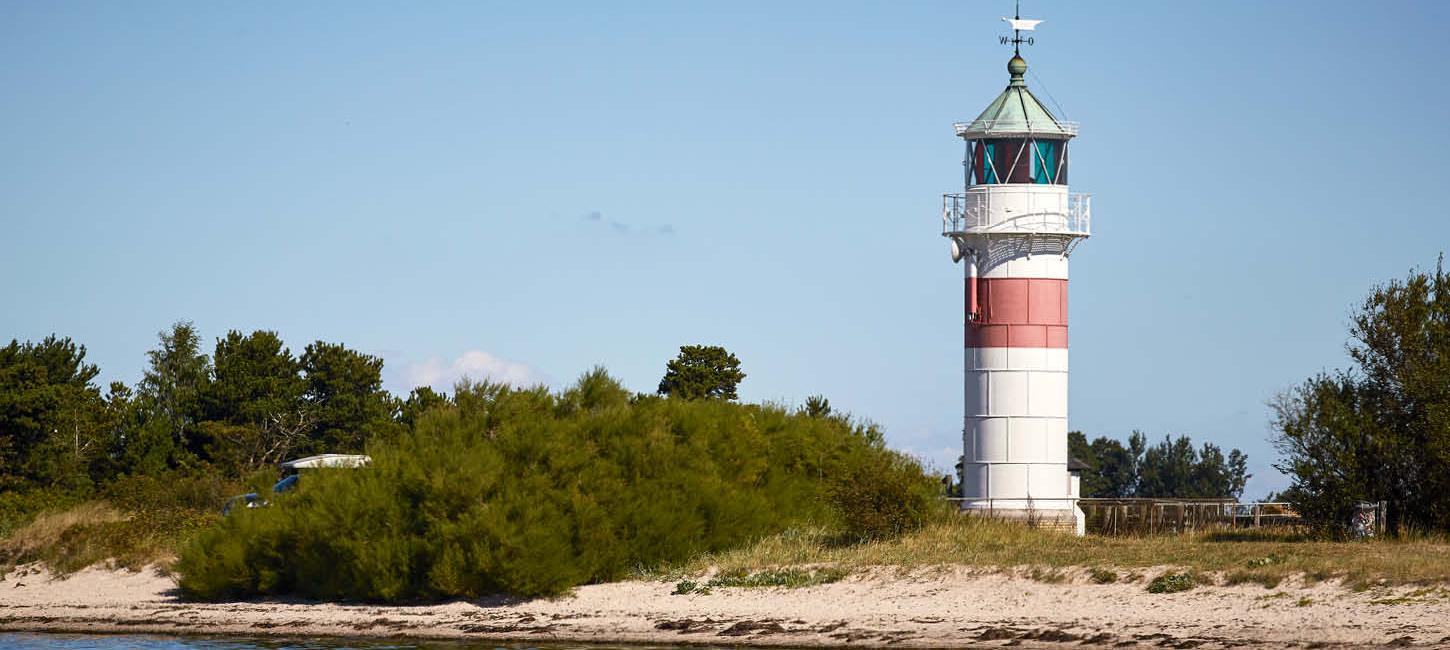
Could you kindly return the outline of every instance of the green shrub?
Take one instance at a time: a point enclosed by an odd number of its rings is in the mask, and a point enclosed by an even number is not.
[[[812,418],[777,407],[628,395],[616,382],[597,370],[558,396],[541,388],[521,390],[487,383],[459,386],[453,406],[420,413],[413,429],[371,446],[372,467],[312,473],[270,507],[237,512],[187,546],[176,566],[184,593],[204,600],[268,594],[390,602],[507,593],[523,596],[557,595],[579,584],[620,578],[632,570],[733,548],[796,525],[838,519],[880,535],[917,526],[933,504],[920,468],[885,449],[875,431],[838,418]],[[862,483],[870,507],[842,497],[845,483]],[[858,513],[868,516],[866,524],[854,523]]]
[[[1198,584],[1195,577],[1188,573],[1165,573],[1154,578],[1147,587],[1147,591],[1154,594],[1175,593],[1190,590]]]
[[[840,471],[829,477],[827,488],[833,510],[840,516],[844,532],[850,542],[892,538],[921,527],[929,518],[941,511],[942,504],[938,498],[939,484],[925,474],[917,462],[899,453],[876,449],[850,456]]]
[[[1089,577],[1092,582],[1096,584],[1110,584],[1118,581],[1118,575],[1116,571],[1099,567],[1096,567],[1089,570]]]

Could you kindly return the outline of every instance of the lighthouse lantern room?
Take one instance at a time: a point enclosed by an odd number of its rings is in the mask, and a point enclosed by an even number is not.
[[[1007,19],[1013,29],[1014,55],[1006,66],[1011,79],[1006,89],[972,122],[954,124],[956,135],[966,141],[964,191],[943,195],[943,235],[950,240],[952,258],[965,266],[965,380],[964,451],[960,475],[962,509],[973,513],[1023,520],[1035,525],[1083,532],[1083,514],[1077,506],[1078,485],[1068,470],[1068,260],[1075,246],[1090,235],[1091,196],[1068,192],[1069,143],[1077,134],[1077,124],[1057,119],[1026,86],[1027,63],[1020,55],[1020,45],[1032,41],[1021,36],[1042,21]]]

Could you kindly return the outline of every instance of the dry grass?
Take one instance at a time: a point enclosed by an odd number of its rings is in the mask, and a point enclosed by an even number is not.
[[[74,529],[98,525],[123,520],[124,516],[107,503],[97,501],[84,503],[63,511],[42,513],[27,524],[18,528],[7,538],[0,542],[0,561],[9,564],[29,561],[61,545],[67,534]]]
[[[1170,567],[1233,584],[1258,583],[1270,588],[1293,576],[1310,582],[1336,578],[1360,589],[1375,585],[1450,584],[1450,544],[1443,540],[1348,542],[1315,541],[1291,534],[1231,533],[1137,538],[1123,537],[1080,537],[1031,529],[1015,523],[954,515],[896,540],[858,544],[841,544],[825,529],[796,530],[761,540],[752,546],[724,553],[701,556],[681,566],[670,567],[653,575],[700,574],[713,567],[723,571],[753,571],[773,567],[804,565],[830,565],[849,570],[883,566],[909,568],[961,565],[997,570],[1022,568],[1027,575],[1058,576],[1058,569],[1073,567],[1109,567],[1133,573],[1159,573],[1143,569]]]
[[[207,523],[205,516],[181,510],[162,510],[125,514],[105,501],[91,501],[61,511],[42,513],[0,541],[0,569],[31,562],[41,562],[62,575],[96,564],[107,564],[135,569],[156,562],[164,563],[174,558],[176,547],[199,527]]]

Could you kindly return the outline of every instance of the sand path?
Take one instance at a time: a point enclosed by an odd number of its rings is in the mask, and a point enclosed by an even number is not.
[[[781,646],[1024,647],[1126,647],[1219,648],[1248,647],[1450,647],[1450,589],[1381,588],[1356,593],[1333,584],[1312,585],[1204,587],[1172,595],[1148,594],[1142,582],[1097,585],[1078,574],[1061,583],[1045,583],[1018,576],[979,573],[963,568],[904,573],[887,569],[855,575],[837,583],[801,589],[716,589],[707,595],[672,595],[672,582],[625,582],[582,587],[570,596],[553,600],[454,602],[421,606],[341,605],[269,600],[218,604],[188,603],[179,598],[172,580],[153,569],[137,573],[94,568],[60,579],[36,567],[21,567],[0,581],[0,630],[258,635],[442,638],[525,642],[532,645],[572,642]]]

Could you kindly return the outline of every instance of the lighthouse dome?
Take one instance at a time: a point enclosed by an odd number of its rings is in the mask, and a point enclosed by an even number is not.
[[[1027,87],[1024,76],[1028,68],[1026,61],[1018,55],[1014,55],[1007,65],[1011,80],[1007,88],[972,122],[956,125],[957,135],[968,139],[1027,136],[1057,139],[1067,139],[1076,135],[1077,129],[1076,124],[1057,119],[1035,96]]]

